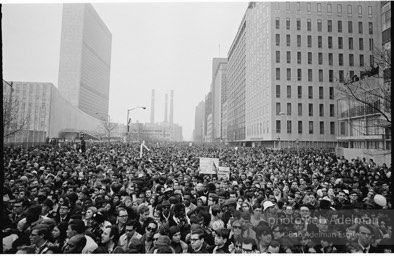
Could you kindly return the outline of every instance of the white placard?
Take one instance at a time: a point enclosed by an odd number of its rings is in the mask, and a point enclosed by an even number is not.
[[[200,174],[216,174],[216,170],[218,169],[219,165],[219,159],[217,158],[200,158]]]
[[[219,167],[219,169],[217,173],[217,176],[218,180],[229,180],[230,174],[230,167]]]

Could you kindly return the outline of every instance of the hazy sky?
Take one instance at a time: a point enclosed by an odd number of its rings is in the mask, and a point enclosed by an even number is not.
[[[247,2],[219,2],[215,3],[205,2],[159,2],[153,3],[145,2],[97,3],[92,4],[112,34],[112,50],[109,113],[112,121],[126,123],[127,109],[139,106],[147,106],[146,110],[135,110],[131,112],[132,121],[150,122],[151,90],[156,89],[155,122],[164,121],[164,95],[174,89],[174,122],[183,127],[183,136],[185,140],[191,140],[194,124],[195,107],[209,91],[212,75],[212,59],[218,57],[226,57],[247,6]],[[2,9],[3,17],[2,23],[3,43],[3,78],[8,81],[50,82],[58,87],[58,79],[60,44],[62,11],[62,4],[58,2],[46,4],[4,4]]]

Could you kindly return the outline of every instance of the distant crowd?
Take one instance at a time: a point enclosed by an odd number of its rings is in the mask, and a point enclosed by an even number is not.
[[[336,157],[333,149],[318,149],[310,148],[274,150],[260,147],[253,148],[203,144],[173,143],[156,143],[146,143],[148,149],[140,157],[140,145],[116,143],[86,144],[81,147],[64,145],[60,147],[54,144],[25,149],[20,147],[3,149],[4,171],[2,225],[3,253],[51,254],[62,253],[132,253],[140,254],[167,253],[359,253],[391,252],[394,244],[392,236],[393,213],[391,204],[392,198],[391,164],[379,166],[370,159],[345,159]],[[220,166],[230,167],[230,176],[226,178],[200,173],[200,158],[219,158]]]

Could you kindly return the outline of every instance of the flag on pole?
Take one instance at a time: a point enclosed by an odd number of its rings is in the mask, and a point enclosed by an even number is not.
[[[149,151],[151,150],[145,145],[145,141],[142,141],[140,148],[140,158],[142,158],[143,152],[143,148],[144,148]]]

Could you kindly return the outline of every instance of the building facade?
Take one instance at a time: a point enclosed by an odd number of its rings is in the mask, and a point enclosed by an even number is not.
[[[239,27],[237,34],[232,44],[228,53],[227,78],[227,141],[235,143],[235,142],[244,143],[246,138],[245,137],[245,88],[246,80],[245,71],[246,49],[246,20],[244,16]]]
[[[82,131],[90,133],[97,133],[100,127],[102,121],[87,114],[66,100],[52,83],[28,82],[13,82],[12,85],[13,88],[12,95],[18,103],[19,114],[18,112],[19,120],[25,117],[29,117],[28,125],[25,131],[5,139],[5,143],[45,143],[50,138],[63,138],[64,133],[69,132],[73,132],[77,134]],[[3,82],[3,93],[5,87]]]
[[[204,128],[203,130],[204,125],[205,107],[205,103],[206,102],[202,101],[196,106],[195,113],[195,124],[193,134],[193,141],[198,142],[203,142],[204,140]]]
[[[212,104],[212,124],[213,128],[212,133],[212,140],[219,143],[222,139],[222,125],[223,99],[222,101],[223,94],[222,90],[225,90],[226,84],[226,74],[227,58],[214,58],[213,60],[214,64],[212,65],[216,67],[214,71],[211,85],[212,99],[213,99]],[[214,65],[216,61],[217,65]]]
[[[337,154],[348,159],[359,158],[373,159],[377,164],[391,163],[391,124],[387,121],[391,119],[391,60],[384,65],[380,58],[391,58],[391,2],[383,1],[385,2],[376,2],[378,10],[373,7],[372,11],[377,12],[382,26],[375,33],[382,36],[373,38],[375,42],[373,57],[377,58],[377,60],[372,59],[371,63],[366,67],[364,73],[360,75],[360,79],[356,81],[351,81],[351,85],[355,88],[362,88],[356,96],[365,100],[368,104],[363,103],[357,100],[352,96],[344,96],[338,99],[338,143]],[[371,75],[372,68],[379,67],[379,71]]]
[[[59,70],[59,82],[58,87],[61,94],[73,105],[79,108],[87,114],[101,118],[108,116],[111,56],[112,35],[91,4],[64,4],[61,34],[60,61]]]
[[[373,47],[381,41],[380,3],[371,1],[361,2],[250,2],[228,55],[228,88],[227,119],[228,125],[227,138],[228,142],[240,142],[245,145],[275,147],[294,147],[299,145],[309,147],[336,147],[337,138],[335,86],[348,78],[360,73],[365,67],[373,62]]]

